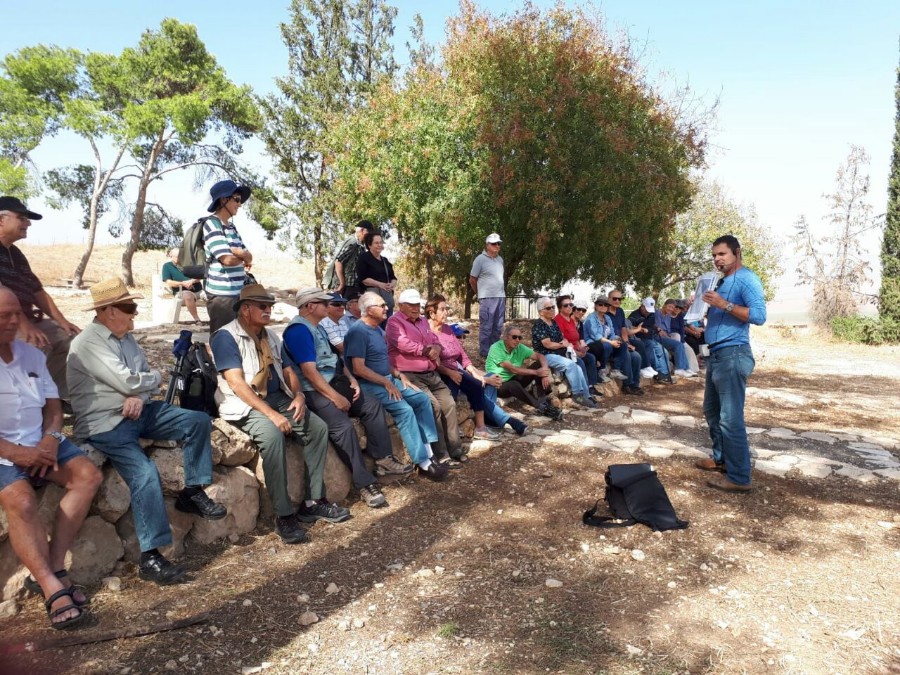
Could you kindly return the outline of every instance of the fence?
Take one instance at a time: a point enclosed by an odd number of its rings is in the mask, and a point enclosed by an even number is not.
[[[533,319],[537,318],[538,314],[535,303],[538,296],[515,295],[506,297],[506,319],[510,320],[521,319]]]

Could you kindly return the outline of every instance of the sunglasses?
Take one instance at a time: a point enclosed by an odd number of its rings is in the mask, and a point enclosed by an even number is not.
[[[240,204],[241,202],[242,204],[242,197],[240,196],[231,196],[230,199],[235,202]]]
[[[523,339],[523,335],[509,335],[509,337],[510,339],[518,341]]]
[[[269,303],[255,302],[251,302],[250,305],[255,307],[263,311],[269,310],[274,306]]]
[[[344,307],[346,303],[336,302],[329,302],[328,305],[330,307]]]
[[[618,302],[622,300],[622,297],[610,297],[610,301],[613,302]]]
[[[578,307],[574,309],[577,312],[585,312],[586,310],[586,308]]]
[[[568,308],[573,307],[573,303],[563,303],[561,306],[564,308]]]
[[[127,314],[132,315],[136,314],[138,310],[138,305],[135,303],[121,303],[112,305],[114,307],[120,311]]]

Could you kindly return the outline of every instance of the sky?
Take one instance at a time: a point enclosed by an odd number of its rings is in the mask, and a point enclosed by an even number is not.
[[[611,34],[626,33],[651,79],[662,87],[687,84],[703,104],[719,103],[710,139],[707,176],[720,182],[735,201],[755,206],[761,223],[782,240],[787,267],[776,301],[791,302],[805,293],[793,287],[797,263],[791,239],[793,225],[802,213],[818,228],[827,207],[822,195],[833,189],[836,170],[846,160],[851,144],[862,146],[870,154],[871,200],[875,214],[884,214],[895,110],[894,98],[900,43],[900,2],[865,0],[859,2],[759,0],[753,2],[609,0],[594,5],[605,15]],[[196,25],[203,40],[232,80],[264,93],[274,89],[273,78],[287,74],[287,57],[278,26],[288,19],[288,1],[270,0],[250,5],[227,0],[190,2],[161,0],[149,4],[102,0],[0,0],[5,32],[0,54],[39,43],[114,53],[137,42],[142,31],[170,16]],[[398,62],[406,62],[406,43],[415,12],[423,14],[428,42],[443,42],[445,21],[459,10],[457,1],[433,0],[423,3],[404,0],[392,3],[398,7],[395,40]],[[82,241],[83,232],[71,214],[53,212],[38,197],[29,204],[46,215],[40,226],[31,228],[30,242]],[[204,212],[206,191],[195,191],[191,175],[161,185],[159,196],[188,222]],[[33,156],[41,171],[73,162],[87,150],[77,139],[60,136],[45,143]],[[514,12],[522,3],[505,0],[481,0],[477,5],[496,14]],[[866,242],[876,268],[881,236],[873,233]],[[254,242],[261,242],[261,230],[248,222],[243,228]],[[265,167],[260,144],[246,146]]]

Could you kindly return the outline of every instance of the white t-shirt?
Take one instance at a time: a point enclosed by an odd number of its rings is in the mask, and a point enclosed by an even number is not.
[[[12,344],[13,359],[9,364],[0,358],[0,438],[11,443],[29,446],[35,446],[43,437],[43,409],[47,399],[59,398],[58,390],[47,369],[45,356],[40,350],[19,340],[14,340]],[[13,465],[7,460],[0,458],[0,464]]]

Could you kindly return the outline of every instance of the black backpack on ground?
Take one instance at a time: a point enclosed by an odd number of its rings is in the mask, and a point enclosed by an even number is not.
[[[178,405],[183,408],[205,412],[211,417],[215,418],[219,416],[218,405],[215,400],[215,394],[218,384],[216,368],[209,354],[206,344],[201,342],[192,342],[185,356],[179,362],[172,382],[170,386],[175,388],[174,395],[178,400]]]
[[[605,474],[606,488],[604,498],[613,516],[595,516],[600,502],[583,514],[583,523],[594,527],[607,528],[627,527],[639,523],[647,525],[654,531],[661,531],[686,528],[689,523],[678,518],[661,482],[650,464],[630,464],[610,465]],[[614,523],[615,519],[623,522]]]

